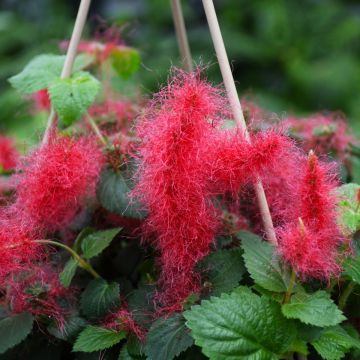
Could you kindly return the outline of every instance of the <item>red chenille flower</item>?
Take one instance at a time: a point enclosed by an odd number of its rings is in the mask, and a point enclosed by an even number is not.
[[[0,166],[3,170],[8,171],[13,169],[16,167],[18,159],[18,154],[16,150],[12,140],[10,138],[0,135]]]

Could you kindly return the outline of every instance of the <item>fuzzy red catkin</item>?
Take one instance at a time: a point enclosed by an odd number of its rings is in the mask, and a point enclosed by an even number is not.
[[[18,159],[18,154],[16,150],[12,140],[6,136],[0,135],[0,166],[3,170],[8,171],[12,170],[16,167]]]
[[[48,144],[35,151],[23,160],[22,173],[18,175],[17,196],[15,206],[23,218],[29,217],[38,227],[53,231],[69,224],[76,214],[85,198],[93,193],[103,162],[103,156],[101,151],[94,140],[90,138],[82,138],[76,139],[55,135]]]
[[[294,220],[286,225],[278,231],[280,242],[279,250],[286,262],[290,264],[301,277],[308,278],[315,278],[326,280],[339,273],[340,267],[337,263],[339,255],[338,251],[338,247],[344,240],[341,235],[340,231],[336,222],[336,199],[334,193],[336,182],[332,173],[331,166],[325,163],[320,162],[318,158],[311,152],[308,158],[299,168],[299,185],[296,191],[296,201],[292,203],[294,210]]]

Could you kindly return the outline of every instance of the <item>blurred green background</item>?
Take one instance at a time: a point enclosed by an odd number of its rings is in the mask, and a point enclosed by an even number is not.
[[[222,30],[240,92],[255,97],[261,105],[270,110],[279,112],[280,116],[293,112],[305,114],[322,110],[341,110],[347,115],[355,131],[360,134],[360,43],[360,1],[332,0],[215,0]],[[0,131],[11,128],[22,129],[23,135],[36,126],[36,121],[30,122],[21,98],[10,87],[6,79],[20,70],[34,55],[46,52],[59,52],[58,43],[70,35],[79,0],[0,0]],[[179,57],[168,0],[93,0],[86,36],[89,37],[106,22],[110,24],[115,23],[122,29],[122,35],[128,44],[138,48],[142,56],[142,68],[134,79],[145,94],[155,90],[166,80],[169,68],[173,64],[177,66]],[[220,76],[200,0],[182,0],[192,53],[196,62],[209,66],[208,71],[211,81],[220,82]]]

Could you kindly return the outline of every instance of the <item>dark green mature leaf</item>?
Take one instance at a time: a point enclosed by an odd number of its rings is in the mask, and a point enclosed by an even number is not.
[[[55,322],[49,325],[47,329],[50,334],[57,338],[61,340],[68,341],[72,341],[80,332],[87,324],[86,320],[78,316],[74,316],[67,319],[66,320],[63,327],[60,329],[57,323]]]
[[[345,234],[349,235],[355,233],[360,227],[360,209],[358,199],[358,193],[360,190],[360,185],[351,183],[340,186],[337,190],[338,195],[339,193],[338,212],[339,222]]]
[[[127,79],[135,73],[137,72],[140,66],[141,59],[138,51],[132,48],[124,47],[122,48],[117,48],[112,51],[110,57],[112,61],[112,65],[117,74],[124,79]]]
[[[153,323],[148,333],[145,348],[145,353],[147,356],[148,360],[171,360],[184,351],[193,344],[193,340],[188,333],[183,316],[180,314],[176,314],[166,318],[160,318]]]
[[[70,125],[80,117],[94,101],[100,89],[100,82],[89,73],[87,72],[76,72],[71,78],[63,79],[55,79],[50,85],[48,89],[52,104],[60,119],[63,125],[68,126]]]
[[[1,354],[23,341],[30,333],[32,329],[33,323],[33,316],[28,313],[22,313],[0,320],[0,354]]]
[[[246,270],[244,264],[242,256],[242,249],[233,249],[231,250],[220,250],[213,253],[206,257],[202,262],[201,267],[207,270],[207,276],[212,288],[211,293],[216,296],[233,290],[237,286],[238,286]]]
[[[355,283],[360,284],[360,256],[356,256],[355,258],[347,258],[344,262],[343,266],[344,270],[344,274],[349,276],[350,277],[352,281],[357,282]]]
[[[99,231],[92,233],[84,238],[81,243],[81,247],[83,254],[85,258],[89,259],[101,253],[105,248],[109,246],[111,242],[115,237],[121,230],[121,228],[115,228],[111,229]]]
[[[18,74],[9,79],[11,85],[21,93],[24,94],[30,94],[45,88],[48,88],[50,84],[60,77],[65,59],[64,55],[46,54],[44,55],[40,55],[31,60],[27,66]],[[77,71],[87,66],[92,60],[89,56],[79,55],[76,59],[74,66],[74,70]]]
[[[264,297],[260,297],[252,293],[248,288],[240,287],[230,294],[224,294],[220,297],[214,297],[209,300],[202,301],[201,305],[193,306],[191,310],[184,313],[189,328],[196,344],[202,347],[202,352],[212,360],[256,360],[260,359],[275,360],[288,350],[295,340],[296,332],[294,322],[283,317],[280,305]]]
[[[349,350],[353,348],[360,349],[360,341],[350,336],[343,328],[339,326],[323,329],[319,339],[315,340],[311,343],[319,354],[326,360],[338,360],[342,359]]]
[[[109,211],[126,217],[135,218],[140,219],[144,217],[144,212],[140,208],[139,204],[134,200],[129,198],[129,193],[131,190],[131,182],[124,177],[122,173],[116,173],[111,169],[107,169],[102,172],[100,181],[97,190],[97,196],[102,206]]]
[[[261,240],[261,238],[253,234],[243,231],[238,234],[242,241],[242,247],[244,251],[244,258],[246,267],[248,270],[252,279],[263,288],[270,291],[279,292],[286,292],[287,286],[286,274],[282,270],[280,264],[274,252],[274,247],[269,243]]]
[[[115,283],[109,283],[102,279],[95,279],[90,282],[85,290],[82,295],[80,305],[83,314],[89,318],[99,318],[103,316],[107,313],[120,306],[120,293],[119,284]]]
[[[129,354],[128,349],[126,343],[122,348],[119,355],[118,360],[133,360],[134,358]]]
[[[126,332],[122,331],[118,332],[100,327],[90,325],[85,328],[79,335],[73,347],[73,351],[86,352],[92,352],[106,349],[118,343],[126,337]]]
[[[308,294],[304,292],[299,292],[293,295],[289,303],[282,306],[282,313],[288,318],[298,319],[304,323],[322,327],[333,326],[338,324],[346,319],[343,315],[341,311],[332,300],[327,292],[321,290],[312,294]]]
[[[66,288],[68,288],[70,285],[72,280],[75,275],[78,264],[76,260],[72,258],[70,258],[66,264],[63,270],[59,275],[59,278],[62,285]]]

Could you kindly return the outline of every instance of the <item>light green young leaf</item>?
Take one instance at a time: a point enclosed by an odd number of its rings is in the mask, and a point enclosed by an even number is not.
[[[118,332],[100,327],[90,325],[85,328],[79,335],[73,347],[73,351],[78,352],[93,352],[106,349],[111,347],[119,342],[126,337],[126,332],[122,331]]]
[[[11,348],[23,341],[30,333],[32,329],[33,325],[33,316],[28,313],[22,313],[9,317],[0,320],[0,354],[2,354]]]
[[[176,314],[166,318],[160,318],[153,323],[148,333],[145,348],[145,352],[148,360],[171,360],[173,359],[193,344],[193,340],[188,333],[183,316],[180,314]]]
[[[346,319],[340,310],[332,300],[327,292],[321,290],[312,294],[308,294],[304,292],[298,292],[291,297],[290,303],[282,305],[282,312],[287,318],[298,319],[304,323],[321,327],[333,326],[338,324]]]
[[[138,71],[141,61],[140,55],[138,51],[132,48],[126,47],[121,48],[117,48],[112,51],[110,55],[111,61],[112,61],[112,65],[117,74],[124,79],[128,79],[131,76]]]
[[[344,274],[349,276],[350,277],[352,281],[357,282],[355,283],[360,284],[360,257],[359,255],[355,257],[354,258],[350,257],[345,260],[343,266],[344,270]]]
[[[115,309],[120,306],[120,291],[119,284],[115,283],[109,283],[102,279],[95,279],[90,282],[85,290],[82,294],[80,303],[80,307],[84,315],[89,318],[100,318],[109,312]]]
[[[89,73],[85,72],[76,72],[71,78],[63,79],[55,79],[50,85],[48,89],[52,104],[61,121],[64,126],[69,126],[81,116],[94,101],[100,89],[100,82]]]
[[[72,280],[75,275],[78,264],[77,261],[72,258],[70,258],[66,264],[63,270],[59,275],[59,278],[62,285],[66,288],[68,288],[70,285]]]
[[[241,231],[237,236],[242,240],[242,247],[244,251],[244,258],[246,267],[248,270],[252,279],[264,289],[275,292],[286,292],[288,281],[288,274],[281,269],[280,262],[275,254],[274,247],[268,242],[263,241],[260,237],[245,231]]]
[[[315,340],[311,343],[324,360],[341,360],[349,350],[353,348],[360,349],[360,341],[350,336],[343,328],[339,326],[323,329],[319,339]]]
[[[121,228],[114,228],[112,229],[104,230],[95,232],[90,234],[83,239],[81,243],[81,247],[83,254],[85,258],[89,259],[96,256],[101,253],[104,249],[108,247],[117,234],[121,231]]]
[[[45,54],[37,56],[29,62],[23,70],[18,74],[10,78],[9,81],[14,88],[18,90],[22,94],[30,94],[49,87],[50,84],[60,77],[65,59],[65,55]],[[92,58],[87,55],[79,55],[76,59],[74,66],[74,71],[81,70],[91,63]]]
[[[287,319],[282,315],[280,305],[264,297],[260,297],[252,293],[248,288],[240,287],[231,294],[224,294],[220,297],[214,297],[209,300],[202,301],[201,305],[193,306],[191,310],[183,313],[187,321],[186,325],[191,329],[191,334],[198,346],[202,347],[202,352],[212,360],[276,360],[290,348],[296,337],[296,328],[293,321]]]

